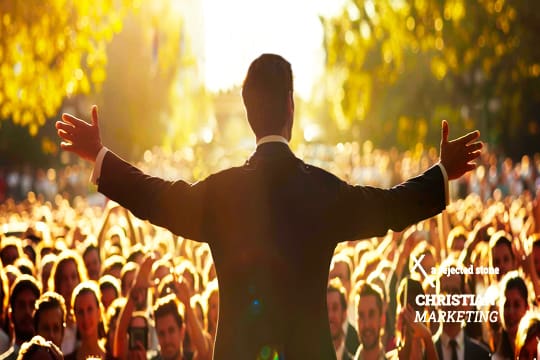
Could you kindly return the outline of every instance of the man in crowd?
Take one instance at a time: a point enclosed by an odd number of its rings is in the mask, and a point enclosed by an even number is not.
[[[100,250],[95,244],[91,243],[86,246],[86,247],[83,253],[83,260],[90,280],[99,281],[101,273],[101,263]]]
[[[330,281],[327,290],[327,304],[328,316],[330,327],[330,331],[336,355],[338,360],[345,360],[352,359],[352,354],[356,349],[351,352],[347,348],[345,343],[346,341],[344,326],[347,322],[347,310],[346,291],[339,278],[335,278]]]
[[[157,300],[155,307],[154,305],[155,327],[160,349],[159,354],[152,360],[189,360],[184,356],[183,345],[186,327],[184,321],[184,307],[173,293]]]
[[[449,125],[443,120],[440,162],[419,176],[390,189],[350,185],[322,169],[306,164],[295,156],[288,144],[291,139],[294,114],[293,77],[290,63],[279,55],[264,54],[252,62],[243,85],[242,94],[248,121],[255,135],[257,150],[244,166],[232,168],[213,175],[193,185],[181,180],[174,182],[146,175],[103,146],[99,132],[97,107],[92,107],[91,124],[65,113],[56,125],[62,148],[94,163],[93,182],[98,185],[98,190],[131,211],[136,216],[168,229],[178,235],[210,244],[220,284],[220,306],[218,331],[216,335],[214,357],[218,359],[254,359],[270,347],[287,359],[328,359],[336,356],[329,329],[325,298],[330,260],[338,242],[383,235],[390,229],[403,230],[406,226],[437,214],[445,208],[448,197],[448,180],[456,179],[476,167],[473,162],[480,154],[479,132],[475,131],[453,141],[448,141]]]
[[[443,321],[443,331],[440,337],[435,344],[437,351],[440,360],[448,360],[471,359],[479,360],[490,359],[490,353],[487,348],[478,342],[466,335],[464,329],[464,324],[458,321]],[[446,295],[460,294],[464,294],[468,293],[466,288],[464,275],[454,273],[450,275],[440,274],[437,281],[438,289],[438,293]],[[449,312],[469,310],[462,304],[441,307],[441,310]],[[440,266],[447,269],[461,267],[457,262],[448,260]]]
[[[41,291],[37,282],[32,276],[23,274],[17,277],[11,289],[9,301],[9,317],[15,334],[12,345],[5,353],[0,356],[0,360],[13,360],[17,359],[20,347],[25,341],[29,341],[34,335],[35,331],[32,319],[34,308],[36,301],[40,296]]]
[[[383,295],[381,290],[375,285],[364,282],[358,286],[355,297],[355,302],[357,310],[357,323],[360,342],[360,345],[354,358],[356,360],[386,360],[384,347],[381,341],[382,335],[382,331],[385,325],[385,310],[383,304]]]

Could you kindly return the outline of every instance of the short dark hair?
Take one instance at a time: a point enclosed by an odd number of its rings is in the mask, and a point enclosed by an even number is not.
[[[260,138],[264,136],[279,133],[285,125],[288,108],[288,98],[293,90],[293,86],[292,71],[290,63],[281,56],[273,54],[263,54],[252,62],[249,68],[243,84],[242,93],[243,100],[246,110],[249,123],[256,136]]]
[[[44,351],[50,355],[49,359],[58,360],[63,359],[61,351],[53,342],[49,341],[38,335],[35,335],[31,340],[22,344],[20,350],[18,358],[23,360],[36,358],[36,351]]]
[[[28,290],[32,291],[37,299],[41,296],[41,290],[38,283],[35,278],[30,275],[24,274],[18,276],[11,288],[10,296],[9,301],[11,309],[13,310],[15,302],[15,300],[19,295],[23,291]]]
[[[377,306],[381,315],[383,312],[383,292],[377,285],[368,283],[368,282],[363,281],[359,283],[356,291],[355,302],[357,307],[361,297],[374,296],[376,300]]]
[[[156,324],[158,319],[164,317],[168,315],[173,315],[178,326],[180,329],[184,323],[184,314],[185,312],[183,304],[179,301],[175,294],[171,294],[164,297],[159,298],[156,303],[154,307],[154,316]]]
[[[491,250],[496,247],[500,245],[504,245],[508,248],[513,260],[515,256],[512,246],[511,237],[512,236],[500,230],[493,234],[490,239],[489,243],[490,247]]]
[[[45,311],[52,309],[59,308],[62,314],[62,322],[65,323],[66,317],[66,308],[64,298],[59,294],[55,292],[49,291],[41,296],[38,300],[35,305],[35,309],[33,317],[34,327],[37,330],[41,314]]]
[[[329,282],[327,289],[327,295],[328,293],[337,292],[339,295],[340,301],[343,311],[347,310],[347,305],[346,292],[344,287],[341,281],[338,277],[332,278]]]
[[[91,242],[84,248],[83,255],[82,253],[83,258],[87,256],[91,251],[97,251],[98,255],[98,258],[101,259],[101,256],[100,249],[95,243]]]
[[[501,289],[503,292],[503,294],[512,289],[517,290],[520,295],[528,305],[529,299],[528,289],[524,280],[517,271],[511,271],[505,275],[501,281]]]

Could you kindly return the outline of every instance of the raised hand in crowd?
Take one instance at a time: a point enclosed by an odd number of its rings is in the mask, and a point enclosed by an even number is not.
[[[403,308],[399,315],[398,323],[400,323],[405,332],[404,336],[405,342],[398,352],[399,358],[401,360],[416,359],[437,360],[438,358],[437,352],[433,342],[431,332],[425,324],[419,321],[415,321],[415,312],[411,305],[407,304],[407,306]]]
[[[128,330],[132,315],[136,308],[140,308],[142,302],[146,301],[146,294],[151,285],[150,277],[152,266],[156,259],[154,255],[152,254],[146,256],[141,264],[129,293],[126,304],[120,315],[114,338],[113,348],[113,357],[123,359],[128,357],[126,357],[128,346]]]
[[[212,341],[210,336],[201,326],[191,306],[191,301],[192,291],[189,286],[189,285],[185,280],[181,278],[174,283],[174,292],[179,300],[184,304],[185,310],[185,314],[186,330],[195,351],[194,359],[200,360],[211,359],[212,357]]]

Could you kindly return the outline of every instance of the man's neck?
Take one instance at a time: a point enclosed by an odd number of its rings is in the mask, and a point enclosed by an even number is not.
[[[333,341],[334,349],[337,351],[342,344],[342,343],[344,340],[344,335],[343,333],[339,333],[341,334],[334,338],[333,337]]]
[[[379,355],[382,350],[382,346],[380,342],[379,341],[378,345],[370,349],[362,348],[360,355],[360,358],[366,360],[377,360],[379,359]]]

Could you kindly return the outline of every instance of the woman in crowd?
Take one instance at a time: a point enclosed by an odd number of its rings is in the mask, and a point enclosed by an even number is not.
[[[71,302],[71,306],[75,319],[78,333],[80,337],[80,342],[73,353],[65,357],[66,360],[85,360],[89,357],[98,357],[101,359],[105,359],[105,348],[102,339],[105,335],[103,329],[103,313],[100,298],[99,288],[96,283],[89,281],[81,283],[74,289]]]
[[[64,250],[58,257],[53,267],[51,272],[49,288],[63,296],[66,306],[66,312],[68,315],[66,319],[66,327],[61,349],[64,354],[69,354],[74,351],[76,342],[76,326],[73,317],[73,310],[71,306],[72,293],[78,284],[86,280],[86,274],[83,261],[77,252],[69,250]]]

